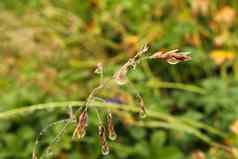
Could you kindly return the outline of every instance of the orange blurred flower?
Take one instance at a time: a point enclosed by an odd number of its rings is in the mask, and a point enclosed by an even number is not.
[[[138,49],[139,47],[139,38],[137,36],[131,35],[130,36],[126,36],[124,39],[124,47],[125,47],[127,51],[129,56],[131,57],[134,56],[134,55]]]
[[[195,159],[206,159],[206,158],[204,154],[201,150],[197,150],[193,152],[192,153],[192,158]]]
[[[193,14],[198,15],[196,14],[201,13],[203,15],[207,15],[209,10],[210,2],[209,0],[193,0],[192,3],[192,10]]]
[[[230,128],[231,131],[237,135],[238,135],[238,120],[237,120],[233,122]]]
[[[228,6],[226,6],[224,7],[216,13],[214,17],[214,21],[223,25],[223,24],[227,24],[228,26],[232,24],[233,23],[235,19],[236,13],[234,9]]]
[[[211,52],[209,56],[210,56],[210,58],[216,63],[214,64],[220,65],[224,63],[226,61],[232,61],[235,57],[235,53],[231,51],[217,50],[215,50]]]

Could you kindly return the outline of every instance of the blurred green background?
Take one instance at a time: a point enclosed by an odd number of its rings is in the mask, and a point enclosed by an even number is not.
[[[115,117],[116,130],[118,134],[118,141],[110,142],[111,154],[102,158],[98,142],[96,114],[90,111],[87,135],[81,142],[71,141],[72,129],[67,132],[58,143],[53,145],[54,155],[50,158],[63,159],[94,159],[98,158],[119,159],[224,159],[236,158],[237,153],[235,149],[238,145],[238,62],[237,58],[238,38],[238,0],[0,0],[0,112],[6,111],[34,104],[58,101],[69,101],[84,100],[90,92],[99,83],[99,78],[93,72],[98,62],[103,62],[105,69],[105,76],[111,76],[113,72],[139,49],[143,44],[148,43],[151,47],[150,52],[152,53],[161,49],[166,50],[178,48],[183,51],[189,51],[193,57],[193,61],[172,65],[155,60],[142,63],[136,70],[129,73],[129,77],[144,98],[147,109],[169,114],[176,118],[187,118],[217,129],[226,135],[219,137],[203,130],[198,130],[216,142],[232,147],[232,152],[223,150],[205,143],[194,135],[175,130],[156,128],[144,128],[129,125],[138,121],[136,115],[125,112]],[[32,148],[36,137],[41,130],[53,122],[67,117],[67,111],[56,110],[40,111],[9,119],[0,121],[0,159],[31,159]],[[134,103],[130,88],[122,88],[115,86],[102,92],[100,96],[106,99],[119,100],[125,103]],[[41,142],[40,151],[44,149],[58,133],[62,126],[58,124],[52,128],[48,129]]]

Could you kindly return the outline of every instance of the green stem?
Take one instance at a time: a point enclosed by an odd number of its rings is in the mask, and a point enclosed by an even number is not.
[[[208,144],[212,145],[213,144],[215,143],[207,136],[203,134],[199,131],[186,125],[182,125],[179,123],[170,123],[154,121],[149,121],[151,122],[140,122],[133,124],[136,126],[148,127],[153,128],[162,128],[171,129],[173,130],[185,132],[193,135],[197,137],[202,140]]]
[[[79,107],[83,106],[86,102],[78,101],[70,101],[66,102],[59,102],[40,104],[14,109],[8,111],[2,112],[0,112],[0,120],[7,120],[21,115],[24,116],[30,113],[41,110],[54,111],[57,109],[67,109],[69,106],[74,107]],[[168,114],[156,111],[147,110],[147,116],[151,118],[162,120],[172,124],[177,123],[184,125],[185,125],[196,128],[201,128],[201,127],[211,133],[214,134],[218,135],[218,133],[214,133],[219,131],[214,128],[209,127],[211,126],[203,126],[206,124],[202,124],[198,122],[194,124],[191,120],[190,123],[186,123],[188,122],[180,119],[176,119],[176,118]],[[129,105],[121,104],[105,103],[97,102],[93,102],[93,101],[88,105],[89,107],[104,108],[112,110],[116,110],[120,109],[121,110],[133,112],[137,112],[139,111],[139,107]]]
[[[165,82],[158,81],[152,80],[154,81],[150,81],[149,85],[150,85],[156,88],[168,88],[179,89],[188,91],[196,93],[203,95],[206,94],[206,90],[197,86],[193,85],[179,83]]]
[[[187,123],[168,114],[167,114],[160,112],[147,110],[147,115],[149,118],[162,120],[163,121],[149,122],[144,123],[142,122],[136,122],[131,124],[136,126],[155,127],[161,127],[186,132],[192,134],[197,137],[209,144],[214,144],[212,140],[206,135],[200,132],[199,129],[202,126],[198,124],[193,125],[192,123]],[[69,106],[74,107],[79,107],[84,106],[85,102],[79,101],[69,101],[67,102],[60,102],[41,104],[34,105],[15,109],[4,112],[0,112],[0,120],[5,120],[13,118],[17,116],[21,115],[25,116],[26,114],[35,112],[36,111],[43,110],[52,111],[56,109],[65,109],[69,107]],[[110,103],[105,103],[95,102],[91,101],[88,107],[100,108],[104,108],[116,111],[116,110],[120,109],[121,110],[133,112],[138,112],[139,108],[135,106],[127,105],[124,104],[122,105]],[[202,127],[205,129],[209,132],[213,134],[215,129],[210,130],[211,127]]]

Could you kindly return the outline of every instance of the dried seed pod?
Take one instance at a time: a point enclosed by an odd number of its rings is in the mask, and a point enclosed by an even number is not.
[[[113,121],[113,117],[111,112],[109,112],[108,117],[108,127],[109,139],[113,141],[114,140],[116,140],[117,136],[117,135],[115,131]]]
[[[104,155],[108,155],[110,152],[109,146],[107,145],[105,145],[101,147],[101,153]]]
[[[100,123],[98,127],[99,139],[99,140],[101,147],[101,151],[103,155],[108,155],[110,150],[109,149],[108,145],[106,141],[106,137],[105,130],[104,126]]]
[[[86,133],[86,129],[88,120],[88,116],[87,111],[84,111],[80,114],[78,123],[74,131],[73,136],[74,137],[78,137],[76,138],[80,139],[84,137]]]
[[[158,59],[165,60],[167,63],[172,64],[176,64],[180,62],[187,61],[188,61],[192,59],[191,56],[187,55],[183,53],[178,53],[179,50],[177,49],[176,49],[166,52],[161,51],[157,52],[151,56],[149,57],[153,59]]]
[[[105,129],[103,125],[101,124],[99,124],[98,129],[99,137],[99,141],[102,146],[106,144],[106,140]]]

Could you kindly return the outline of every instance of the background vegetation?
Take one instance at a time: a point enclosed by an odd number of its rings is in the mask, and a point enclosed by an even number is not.
[[[216,128],[221,135],[214,135],[205,130],[198,128],[198,131],[209,137],[215,142],[225,144],[232,147],[232,153],[208,144],[192,133],[161,128],[144,128],[132,125],[138,122],[138,118],[132,113],[119,113],[116,118],[116,130],[119,136],[117,142],[110,142],[111,154],[103,158],[118,158],[125,159],[129,158],[146,159],[152,158],[167,159],[208,159],[232,158],[237,152],[234,148],[238,146],[238,62],[237,58],[238,38],[238,4],[236,0],[135,0],[6,0],[0,2],[0,112],[34,104],[58,101],[80,101],[85,99],[90,92],[98,83],[100,79],[92,72],[98,62],[103,62],[105,69],[105,76],[109,76],[144,44],[148,42],[151,46],[150,52],[178,48],[184,51],[190,51],[194,59],[190,62],[182,63],[175,66],[155,60],[143,63],[134,71],[130,73],[129,77],[143,96],[148,110],[152,110],[156,113],[163,113],[172,115],[178,119],[184,119],[194,121]],[[23,159],[30,158],[35,138],[41,130],[53,122],[67,117],[67,111],[55,109],[47,111],[39,111],[5,120],[0,119],[0,159]],[[90,112],[90,125],[85,138],[80,142],[71,141],[72,129],[68,131],[54,147],[55,159],[70,159],[83,158],[92,159],[101,157],[97,136],[97,125],[95,113]],[[108,90],[101,92],[100,96],[107,100],[119,103],[136,104],[131,95],[133,90],[129,88],[121,88],[113,86]],[[63,126],[59,124],[49,129],[42,140],[42,149],[53,139]]]

